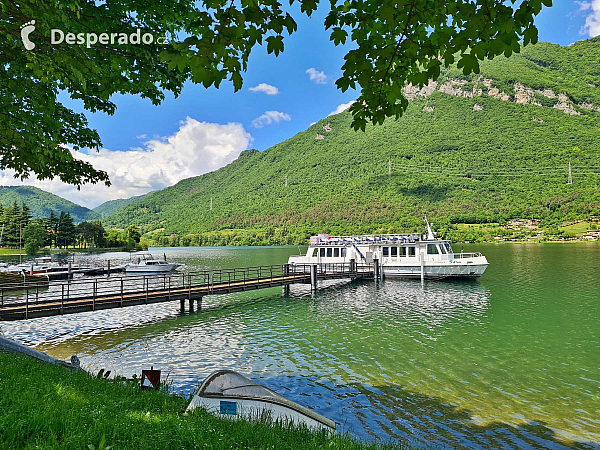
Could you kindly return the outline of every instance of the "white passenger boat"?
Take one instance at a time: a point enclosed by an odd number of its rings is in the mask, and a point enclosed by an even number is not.
[[[291,401],[271,390],[254,382],[240,374],[229,370],[220,370],[209,375],[199,388],[195,392],[189,405],[187,411],[200,407],[219,416],[236,419],[241,418],[253,420],[269,420],[287,425],[298,426],[304,425],[313,430],[320,430],[335,431],[336,427],[335,422]]]
[[[290,256],[289,263],[293,272],[307,272],[307,265],[318,264],[327,271],[327,264],[343,265],[349,267],[354,263],[358,266],[373,264],[376,260],[380,267],[380,273],[386,277],[437,279],[444,278],[481,277],[489,264],[485,256],[480,253],[454,253],[449,240],[437,240],[430,224],[425,216],[426,233],[371,235],[347,236],[330,236],[326,234],[311,237],[309,248],[304,256]]]
[[[154,258],[151,254],[146,255],[141,255],[137,263],[130,263],[125,266],[125,272],[128,274],[141,274],[150,273],[154,274],[159,273],[167,273],[175,270],[180,264],[166,262],[166,258],[162,260]]]

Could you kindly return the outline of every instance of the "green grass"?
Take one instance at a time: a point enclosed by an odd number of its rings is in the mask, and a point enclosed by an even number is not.
[[[578,235],[580,235],[586,232],[587,230],[594,229],[596,225],[593,225],[586,221],[583,221],[575,223],[564,226],[559,227],[560,230],[562,230],[570,232],[575,233]]]
[[[0,248],[0,256],[6,255],[10,256],[11,255],[19,255],[19,249],[7,248]],[[21,250],[21,254],[24,255],[26,255],[25,254],[24,250]]]
[[[83,372],[75,372],[61,367],[49,365],[21,355],[0,353],[0,448],[57,448],[168,449],[214,448],[219,449],[243,448],[336,449],[348,449],[383,448],[374,444],[368,445],[346,436],[337,435],[330,437],[322,433],[314,433],[304,429],[291,429],[275,425],[220,419],[199,409],[189,416],[182,416],[188,402],[180,397],[162,392],[150,392],[119,382],[96,379]],[[384,448],[399,448],[387,444]]]

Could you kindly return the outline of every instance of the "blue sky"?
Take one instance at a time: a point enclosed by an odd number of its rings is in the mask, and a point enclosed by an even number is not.
[[[89,160],[98,167],[108,171],[113,182],[113,188],[83,187],[80,191],[56,181],[31,180],[27,182],[88,207],[94,207],[106,200],[137,195],[173,184],[181,179],[214,170],[230,162],[245,148],[265,149],[290,137],[356,98],[358,94],[352,91],[341,93],[334,84],[341,74],[341,68],[347,48],[334,46],[322,24],[328,9],[325,4],[309,19],[297,11],[291,11],[298,24],[298,31],[285,39],[285,52],[278,57],[267,55],[264,48],[254,48],[249,63],[249,70],[244,76],[244,88],[236,94],[229,83],[223,83],[218,90],[188,83],[177,100],[170,93],[160,106],[153,106],[150,101],[132,96],[114,96],[118,111],[112,117],[101,113],[87,114],[91,127],[99,131],[104,147],[100,155],[89,155]],[[543,10],[537,18],[540,40],[565,45],[600,33],[600,0],[582,1],[554,0],[554,6]],[[0,184],[7,185],[21,184],[7,173],[0,173]],[[81,105],[64,96],[63,101],[77,111],[82,111]],[[250,90],[260,85],[265,89]]]

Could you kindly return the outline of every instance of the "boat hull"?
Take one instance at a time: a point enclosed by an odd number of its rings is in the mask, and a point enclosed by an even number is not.
[[[451,265],[446,264],[444,265],[434,265],[424,266],[423,271],[424,278],[428,279],[451,278],[477,278],[483,275],[489,264]],[[393,278],[421,278],[421,266],[388,266],[383,268],[383,273],[384,277]]]
[[[168,273],[174,271],[178,266],[178,264],[163,264],[159,265],[145,266],[131,265],[125,267],[125,272],[128,273],[142,274],[149,273],[153,274],[158,273]]]
[[[313,430],[319,431],[323,430],[334,432],[336,427],[329,426],[297,411],[279,404],[269,402],[257,399],[244,399],[229,397],[206,397],[196,396],[189,405],[188,410],[200,407],[216,415],[224,418],[237,419],[243,418],[248,420],[263,421],[271,421],[277,423],[281,423],[285,426],[305,426]]]

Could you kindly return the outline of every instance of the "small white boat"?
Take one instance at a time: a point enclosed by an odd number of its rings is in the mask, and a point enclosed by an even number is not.
[[[289,400],[273,391],[252,381],[240,374],[229,370],[220,370],[209,375],[199,388],[195,392],[187,410],[188,411],[201,407],[217,415],[235,419],[240,417],[252,420],[268,420],[294,426],[304,425],[309,428],[318,431],[323,430],[335,432],[336,423],[332,420],[322,416],[315,412]]]
[[[1,270],[4,271],[14,273],[41,274],[62,270],[62,269],[59,263],[53,262],[51,256],[44,256],[36,258],[30,262],[7,266],[0,266]]]
[[[148,254],[149,255],[143,255],[139,258],[137,263],[130,263],[125,266],[125,272],[130,274],[159,273],[167,273],[175,270],[180,264],[166,262],[166,258],[162,260],[154,258],[153,256]]]

